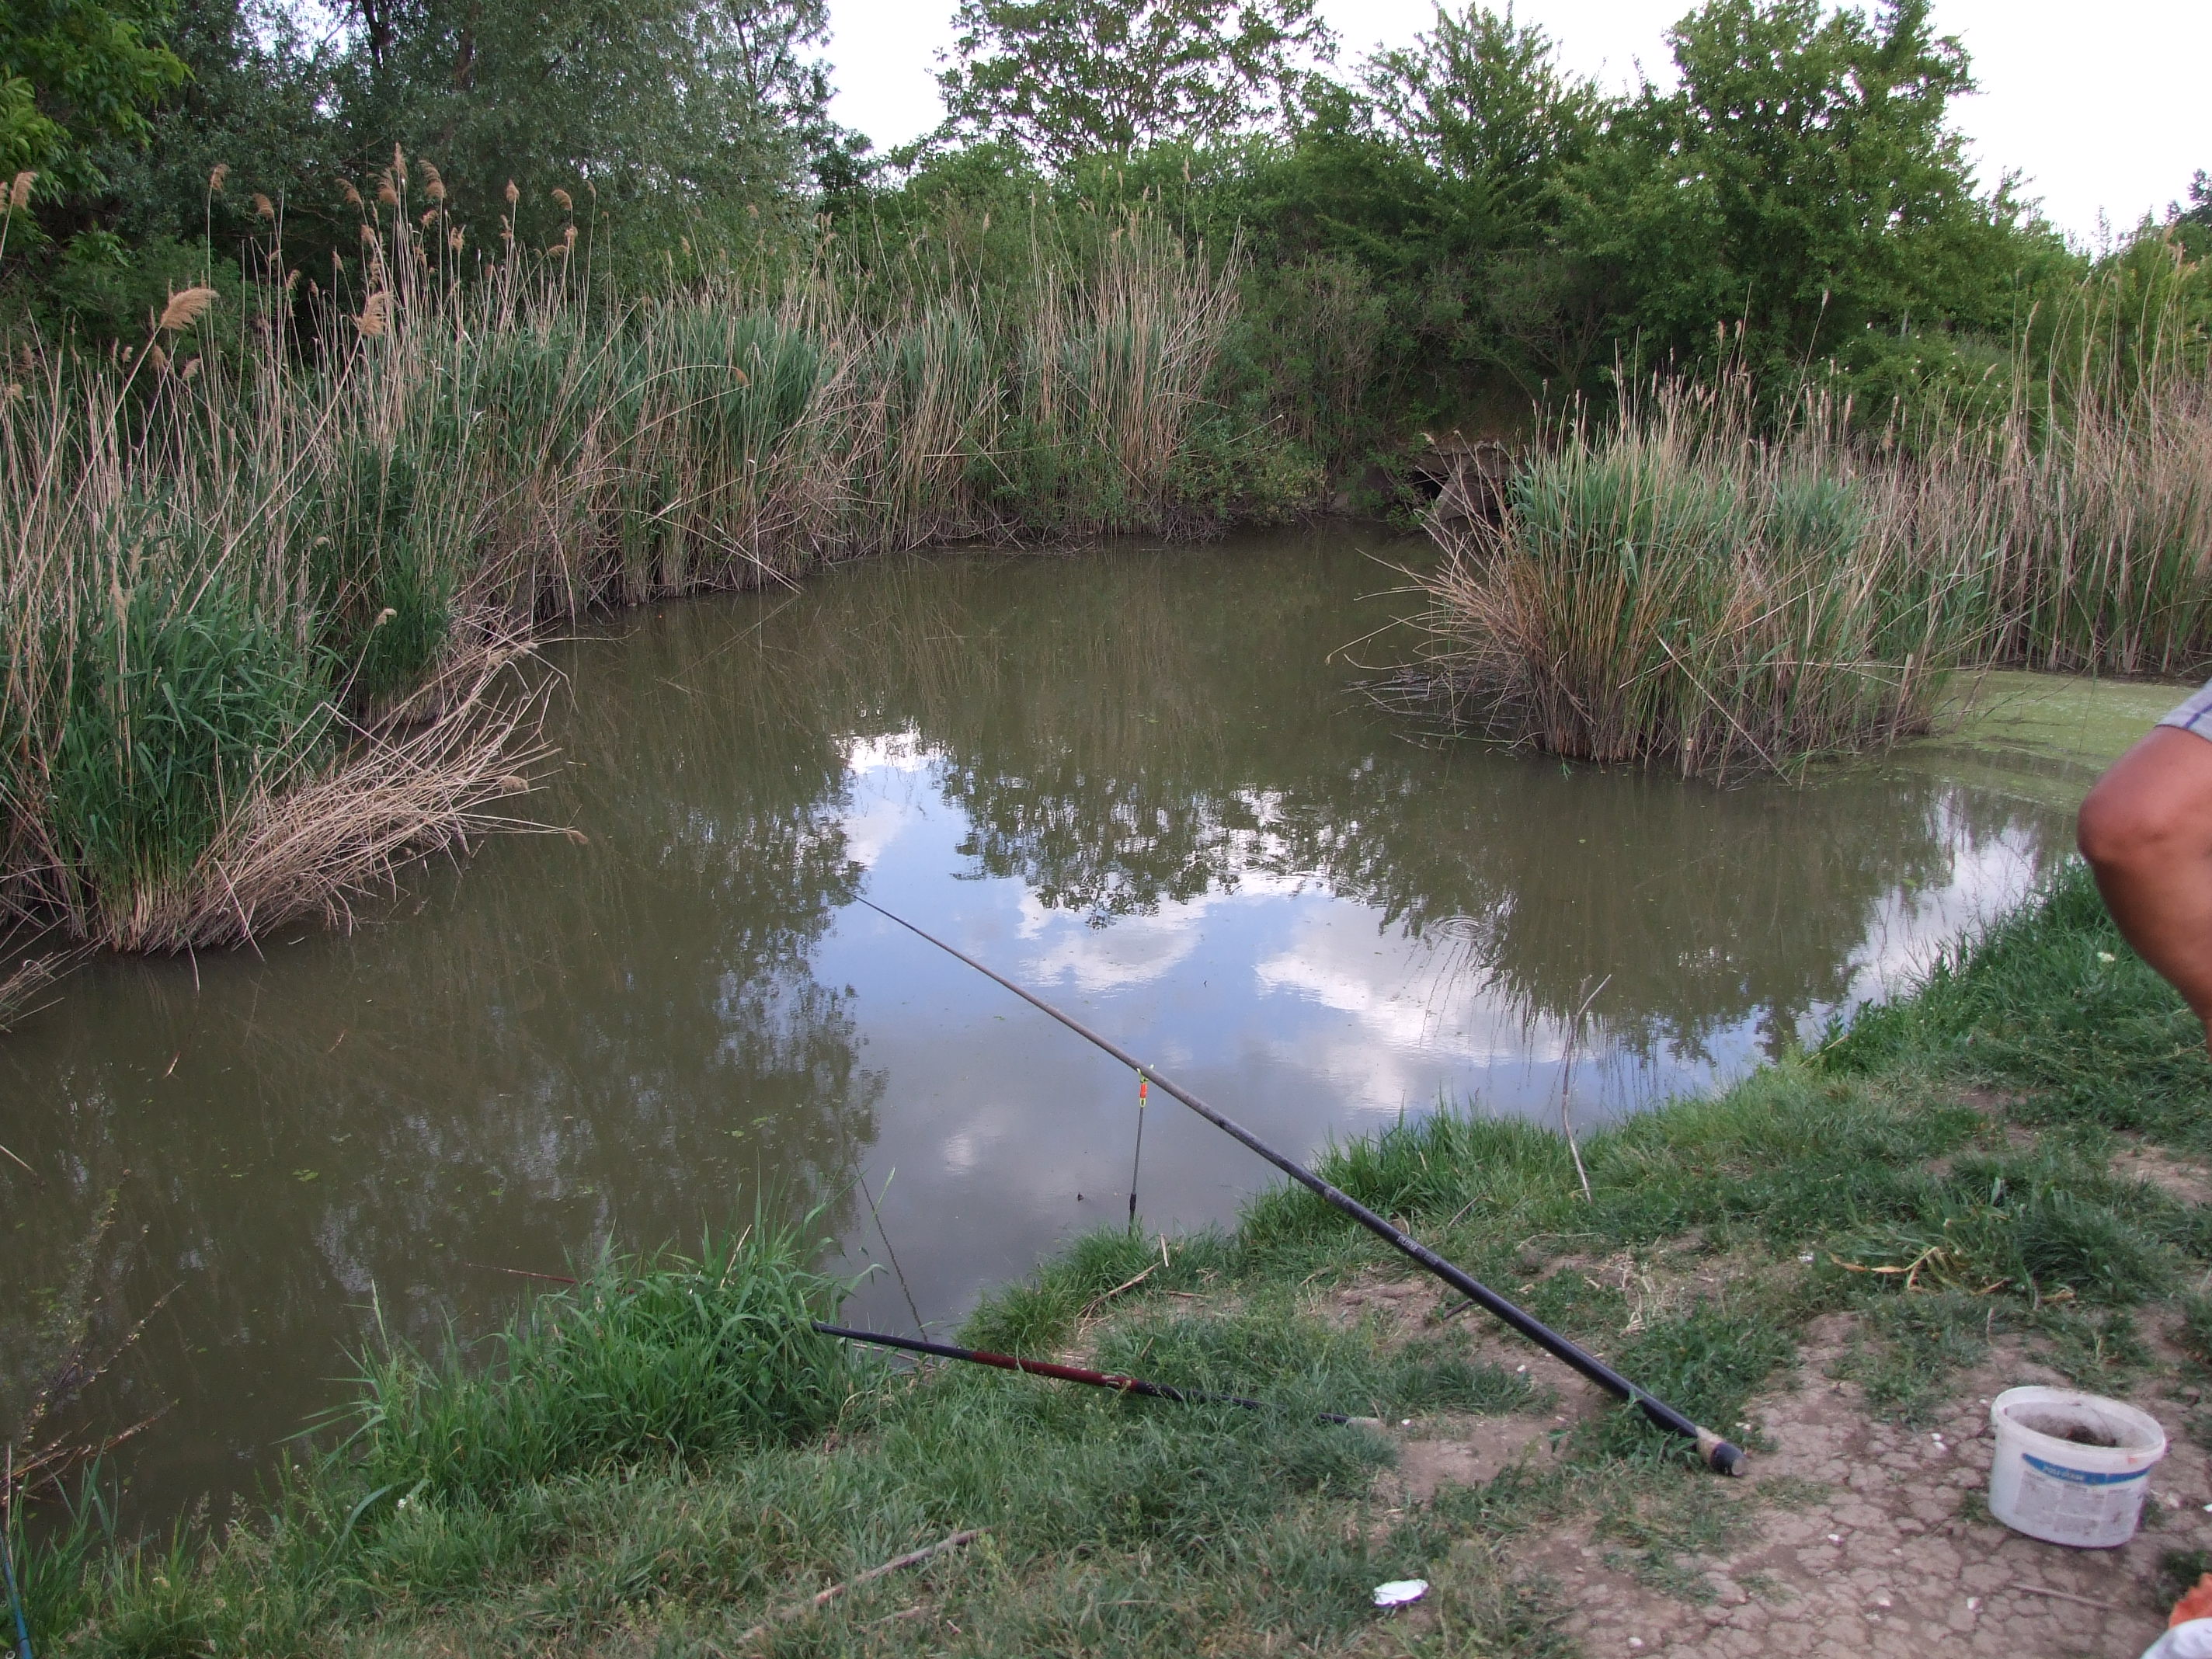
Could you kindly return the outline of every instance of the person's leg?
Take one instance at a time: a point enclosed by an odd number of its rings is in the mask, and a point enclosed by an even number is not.
[[[2079,811],[2078,842],[2120,931],[2142,957],[2179,990],[2207,1028],[2208,1044],[2212,1044],[2212,741],[2177,727],[2159,726],[2126,752],[2095,785]]]

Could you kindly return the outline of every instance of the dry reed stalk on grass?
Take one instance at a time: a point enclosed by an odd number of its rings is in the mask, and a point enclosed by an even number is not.
[[[357,901],[392,889],[401,867],[441,851],[465,852],[471,838],[503,832],[547,832],[550,827],[494,805],[527,789],[552,752],[534,738],[543,693],[506,694],[494,669],[428,725],[395,737],[362,732],[337,764],[269,781],[249,798],[188,872],[172,885],[129,893],[128,908],[103,911],[98,933],[120,950],[173,951],[244,943],[283,922],[310,915],[334,927],[350,926]]]

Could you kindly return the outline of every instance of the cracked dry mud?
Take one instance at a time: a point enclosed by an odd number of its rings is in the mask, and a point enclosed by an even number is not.
[[[1562,1628],[1591,1659],[1661,1653],[1736,1659],[1787,1654],[1792,1659],[1914,1659],[1938,1654],[2134,1659],[2166,1626],[2159,1565],[2166,1550],[2212,1547],[2212,1472],[2204,1452],[2179,1432],[2181,1411],[2153,1384],[2128,1396],[2167,1426],[2171,1449],[2150,1480],[2154,1505],[2133,1541],[2117,1550],[2073,1550],[2027,1539],[1989,1519],[1984,1503],[1993,1449],[1987,1401],[2007,1386],[2064,1380],[2001,1341],[1982,1364],[1954,1378],[1951,1405],[1918,1427],[1906,1427],[1867,1410],[1859,1386],[1827,1375],[1850,1343],[1849,1315],[1816,1323],[1790,1382],[1753,1403],[1750,1415],[1765,1444],[1727,1499],[1746,1506],[1734,1548],[1678,1563],[1690,1600],[1640,1579],[1635,1557],[1601,1534],[1594,1517],[1531,1539],[1513,1552],[1516,1573],[1547,1580],[1564,1611]],[[1558,1392],[1544,1419],[1471,1420],[1419,1429],[1403,1449],[1400,1474],[1406,1497],[1418,1499],[1441,1482],[1479,1482],[1516,1459],[1545,1459],[1554,1424],[1603,1406],[1595,1390],[1548,1358],[1530,1368]]]

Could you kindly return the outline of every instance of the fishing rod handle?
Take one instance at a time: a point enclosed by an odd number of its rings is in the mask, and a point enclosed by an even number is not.
[[[1745,1454],[1738,1448],[1639,1387],[1567,1337],[1550,1328],[1341,1190],[1268,1146],[1232,1121],[1154,1073],[1149,1074],[1167,1091],[1480,1306],[1615,1397],[1638,1407],[1654,1425],[1695,1443],[1702,1458],[1715,1472],[1732,1475],[1741,1473]]]
[[[836,1326],[817,1321],[811,1327],[817,1333],[846,1340],[968,1362],[1024,1374],[1037,1375],[1183,1403],[1219,1403],[1255,1411],[1270,1409],[1267,1402],[1234,1395],[1186,1390],[1133,1377],[933,1342]],[[1323,1411],[1316,1414],[1320,1420],[1342,1425],[1378,1421]]]

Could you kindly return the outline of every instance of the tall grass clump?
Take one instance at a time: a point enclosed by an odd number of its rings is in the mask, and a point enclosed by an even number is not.
[[[575,1286],[540,1296],[491,1340],[489,1363],[476,1364],[457,1347],[434,1359],[395,1340],[365,1363],[354,1431],[342,1449],[373,1492],[496,1504],[503,1495],[537,1480],[611,1466],[687,1460],[801,1439],[829,1425],[854,1389],[845,1346],[811,1330],[810,1320],[833,1316],[848,1286],[808,1269],[802,1228],[755,1224],[734,1240],[708,1238],[696,1258],[604,1256]]]
[[[1870,424],[1814,387],[1779,422],[1741,374],[1650,383],[1600,423],[1581,417],[1538,447],[1510,486],[1497,524],[1437,527],[1447,556],[1429,577],[1425,670],[1413,678],[1460,725],[1582,759],[1659,763],[1708,776],[1791,769],[1810,757],[1881,744],[1928,726],[1945,670],[1963,665],[2191,677],[2212,663],[2212,344],[2203,325],[2203,270],[2172,243],[2152,239],[2027,319],[2013,356],[1974,396]]]
[[[1948,477],[1960,510],[1993,523],[1995,607],[2003,628],[1993,644],[1994,659],[2027,668],[2169,677],[2197,674],[2212,659],[2212,353],[2187,304],[2189,284],[2203,281],[2176,246],[2152,241],[2055,305],[2047,365],[2040,378],[2021,376],[2008,417],[1991,434],[1962,433],[1936,463]]]
[[[1601,432],[1577,423],[1514,478],[1499,520],[1444,532],[1445,560],[1426,578],[1431,678],[1456,722],[1570,757],[1603,762],[1656,762],[1711,777],[1790,768],[1806,757],[1882,744],[1929,725],[1945,671],[1976,657],[1988,627],[1988,577],[1979,546],[1952,524],[1938,546],[1919,538],[1926,504],[1902,472],[1864,466],[1844,437],[1845,415],[1812,405],[1795,429],[1772,437],[1759,432],[1741,383],[1669,384]]]
[[[468,516],[450,507],[363,497],[362,481],[388,480],[429,446],[427,422],[393,398],[379,365],[356,361],[305,390],[273,347],[238,368],[180,375],[179,331],[161,329],[135,363],[101,366],[50,355],[0,398],[0,903],[21,918],[120,949],[176,949],[238,940],[302,910],[342,916],[352,896],[387,879],[394,862],[506,822],[491,803],[520,788],[532,762],[529,694],[505,686],[512,647],[479,628],[470,652],[452,637],[451,599],[470,546]],[[428,717],[397,726],[374,717],[374,694],[419,683],[441,667],[453,682]],[[353,524],[369,510],[389,516],[382,533]]]
[[[212,288],[177,295],[136,352],[100,360],[25,345],[0,392],[0,902],[18,917],[115,948],[175,950],[242,939],[302,910],[337,917],[407,859],[516,822],[494,803],[528,786],[539,679],[519,680],[538,631],[601,606],[796,578],[817,564],[944,539],[1203,528],[1185,463],[1200,428],[1226,419],[1205,397],[1237,292],[1236,272],[1133,215],[1078,260],[1042,240],[1023,279],[986,297],[952,268],[879,292],[817,248],[775,276],[724,277],[641,301],[592,299],[577,239],[467,265],[441,197],[416,216],[398,158],[361,211],[361,257],[303,305],[273,220],[250,263],[266,276],[227,317]]]

